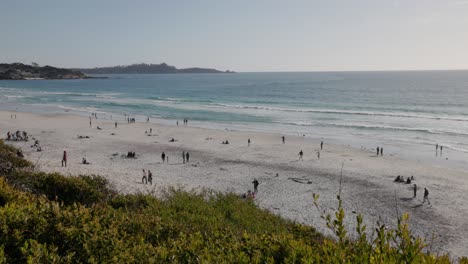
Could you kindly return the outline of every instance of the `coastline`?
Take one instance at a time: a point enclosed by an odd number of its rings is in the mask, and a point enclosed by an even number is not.
[[[468,226],[464,223],[468,215],[468,205],[464,199],[468,186],[465,182],[466,171],[456,168],[444,168],[391,156],[376,157],[374,150],[356,149],[343,145],[325,143],[319,160],[316,155],[321,140],[297,136],[286,136],[286,144],[282,144],[279,134],[196,128],[190,126],[170,126],[152,123],[127,124],[120,115],[117,129],[111,120],[94,120],[90,129],[88,118],[69,114],[40,115],[15,112],[17,119],[9,119],[12,112],[0,111],[0,132],[3,139],[8,131],[24,130],[41,141],[43,152],[36,152],[31,142],[7,142],[23,149],[26,158],[39,165],[40,171],[59,172],[67,175],[98,174],[107,178],[122,192],[152,192],[165,187],[180,186],[189,190],[205,188],[226,192],[243,193],[252,188],[251,182],[255,178],[260,181],[259,191],[256,202],[259,206],[287,218],[316,227],[321,232],[328,234],[324,224],[313,205],[312,193],[320,194],[319,204],[328,211],[336,207],[336,194],[338,190],[341,165],[344,161],[343,177],[344,181],[343,193],[344,205],[347,215],[347,226],[353,229],[355,212],[362,213],[370,231],[378,219],[388,225],[396,225],[396,202],[399,212],[409,212],[411,228],[416,234],[430,240],[435,235],[433,247],[434,251],[448,252],[453,256],[468,255]],[[412,200],[412,186],[392,182],[396,175],[414,176],[419,189],[417,198]],[[140,184],[142,168],[153,170],[153,186]],[[424,186],[430,190],[431,206],[421,205]],[[69,165],[66,169],[60,166],[61,154],[65,148],[69,154]],[[182,164],[181,151],[190,151],[190,164]],[[130,151],[135,151],[138,159],[126,159],[119,156]],[[169,164],[162,164],[160,156],[163,150],[169,157]],[[305,152],[304,161],[298,161],[298,153],[301,148]],[[90,165],[79,164],[83,157],[90,161]],[[252,140],[251,147],[246,146],[248,137]],[[89,139],[78,139],[78,135],[89,136]],[[150,135],[143,133],[151,128],[154,132]],[[229,145],[220,144],[225,140],[229,140]],[[173,137],[177,142],[168,142]],[[98,124],[103,130],[96,130]]]

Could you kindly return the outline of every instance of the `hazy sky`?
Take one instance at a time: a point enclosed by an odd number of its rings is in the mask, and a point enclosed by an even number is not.
[[[81,67],[104,66],[145,62],[150,63],[166,62],[177,67],[197,66],[240,71],[297,71],[364,70],[436,69],[468,69],[468,0],[403,0],[399,1],[381,0],[326,0],[322,1],[266,0],[204,1],[108,0],[52,1],[46,0],[14,1],[0,0],[0,62],[34,62],[66,67]]]

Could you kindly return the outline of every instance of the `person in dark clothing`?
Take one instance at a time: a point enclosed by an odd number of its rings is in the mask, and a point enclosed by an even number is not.
[[[427,199],[429,206],[430,204],[430,202],[428,198],[429,193],[427,189],[428,188],[424,188],[424,197],[423,202],[424,204]]]
[[[323,141],[321,141],[320,146],[321,150],[323,150]]]
[[[416,198],[417,190],[417,186],[418,185],[414,184],[413,189],[414,194],[413,198]]]
[[[380,148],[378,146],[377,148],[377,156],[378,156],[380,152]]]
[[[251,141],[249,137],[248,142],[248,146],[250,146]]]
[[[258,190],[258,187],[259,183],[257,179],[253,179],[255,180],[252,182],[254,186],[254,194],[257,194]]]
[[[285,144],[285,136],[282,136],[282,143]]]
[[[152,186],[152,174],[150,170],[148,170],[148,181]]]
[[[299,157],[300,155],[299,160],[303,160],[303,152],[304,151],[300,150],[299,155]]]
[[[383,156],[383,147],[380,147],[380,155]]]
[[[186,162],[189,163],[189,154],[187,151],[186,156]]]
[[[67,164],[67,153],[64,149],[62,160],[62,167],[65,166],[66,168]]]
[[[117,128],[117,122],[115,122],[115,128]]]
[[[163,164],[165,161],[166,156],[164,152],[162,152],[161,157]]]

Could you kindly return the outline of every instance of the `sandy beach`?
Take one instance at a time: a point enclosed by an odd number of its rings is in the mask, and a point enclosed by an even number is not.
[[[181,120],[178,126],[164,126],[160,124],[139,122],[128,125],[123,116],[118,117],[118,127],[114,127],[115,120],[92,119],[92,127],[89,126],[89,118],[67,114],[43,115],[2,111],[0,115],[0,136],[5,139],[7,131],[24,131],[41,142],[42,152],[30,147],[35,142],[7,142],[22,149],[27,159],[38,165],[39,170],[47,172],[59,172],[66,175],[95,174],[106,177],[120,192],[157,192],[168,187],[181,187],[187,190],[207,188],[224,192],[244,193],[253,188],[252,181],[257,178],[260,183],[255,201],[259,206],[289,219],[316,227],[320,232],[329,233],[313,202],[312,193],[320,194],[319,204],[331,212],[337,207],[336,195],[339,188],[340,171],[343,163],[343,196],[349,230],[353,234],[356,212],[364,215],[368,230],[372,230],[377,220],[390,226],[395,226],[397,214],[409,212],[411,227],[415,234],[426,238],[429,243],[433,239],[431,249],[437,253],[448,253],[452,256],[468,255],[468,203],[465,197],[468,191],[467,172],[459,168],[440,167],[417,161],[405,160],[395,156],[376,156],[373,148],[354,149],[344,145],[334,145],[324,139],[324,150],[319,149],[321,138],[297,137],[287,136],[284,145],[279,134],[258,133],[198,128],[183,126]],[[417,197],[413,199],[412,185],[392,182],[397,175],[414,176],[418,189]],[[141,184],[142,168],[153,172],[153,185]],[[428,188],[431,205],[422,204],[424,188]],[[67,168],[61,166],[62,153],[65,149],[69,155]],[[182,151],[190,153],[190,163],[184,164],[182,158]],[[129,151],[135,151],[137,158],[132,159],[121,157]],[[160,156],[163,151],[169,158],[169,162],[163,164]],[[300,162],[298,154],[302,148],[305,158]],[[82,157],[92,163],[88,165],[81,164]],[[11,119],[11,114],[16,114],[17,119]],[[228,145],[220,143],[226,140],[230,141]],[[321,159],[316,156],[319,150]],[[252,144],[247,145],[249,137]]]

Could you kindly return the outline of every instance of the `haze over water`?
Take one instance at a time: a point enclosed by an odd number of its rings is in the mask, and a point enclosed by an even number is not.
[[[294,135],[303,135],[343,144],[370,149],[383,145],[386,154],[399,155],[442,165],[446,164],[467,167],[468,145],[468,71],[412,71],[408,72],[347,72],[269,73],[205,74],[150,75],[110,75],[109,79],[15,81],[0,81],[0,109],[54,113],[67,111],[87,115],[95,111],[105,118],[123,119],[123,113],[139,116],[150,116],[174,125],[176,120],[189,119],[191,125],[216,128],[275,132]],[[435,157],[435,144],[444,145],[443,157]]]

